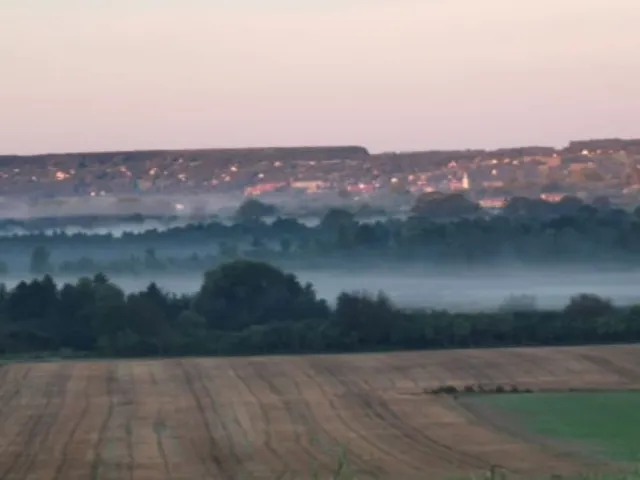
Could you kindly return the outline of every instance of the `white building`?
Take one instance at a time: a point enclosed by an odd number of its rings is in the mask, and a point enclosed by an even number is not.
[[[470,188],[470,180],[468,174],[465,172],[462,179],[462,188],[465,190],[469,190]]]

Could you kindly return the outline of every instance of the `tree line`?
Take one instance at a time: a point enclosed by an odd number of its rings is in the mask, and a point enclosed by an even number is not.
[[[127,294],[102,273],[60,286],[49,276],[21,282],[11,289],[0,285],[0,354],[32,354],[44,352],[63,352],[70,355],[115,356],[220,355],[332,352],[353,352],[396,349],[427,349],[632,342],[640,341],[640,306],[618,308],[606,299],[586,294],[573,297],[564,309],[552,311],[538,310],[526,299],[512,299],[495,312],[455,313],[440,310],[399,308],[383,294],[341,293],[332,306],[319,297],[311,284],[302,284],[296,276],[263,262],[240,260],[223,264],[205,273],[200,289],[192,295],[177,295],[165,292],[152,282],[145,290]]]
[[[275,211],[255,200],[242,204],[234,224],[218,222],[196,223],[163,231],[152,230],[138,234],[130,233],[122,236],[77,234],[31,235],[16,237],[0,237],[0,245],[4,252],[35,252],[44,248],[50,253],[49,269],[30,269],[34,273],[57,272],[73,274],[92,274],[98,271],[114,274],[164,270],[201,271],[238,258],[248,258],[286,266],[295,262],[339,261],[388,262],[475,264],[516,261],[537,264],[567,262],[615,262],[629,264],[640,261],[640,209],[629,211],[613,207],[603,199],[592,205],[570,196],[555,204],[536,199],[513,198],[500,213],[489,214],[461,195],[428,194],[418,197],[408,218],[387,218],[368,221],[358,220],[354,213],[343,209],[329,209],[316,226],[309,226],[294,218],[277,218],[272,222],[265,221],[264,216]],[[121,258],[100,259],[100,252],[129,251]],[[21,268],[7,265],[5,256],[0,255],[0,273]],[[60,249],[79,254],[76,258],[55,259]]]

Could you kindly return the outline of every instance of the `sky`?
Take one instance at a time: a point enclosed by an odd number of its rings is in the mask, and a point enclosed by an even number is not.
[[[139,149],[357,144],[374,151],[456,148],[488,148],[522,145],[563,145],[573,139],[640,136],[640,0],[39,0],[0,0],[0,154]]]

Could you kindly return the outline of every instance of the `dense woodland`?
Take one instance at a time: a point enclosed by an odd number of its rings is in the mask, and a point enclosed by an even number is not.
[[[341,209],[329,209],[316,226],[309,226],[294,218],[280,218],[274,206],[251,200],[241,206],[232,222],[210,221],[167,229],[125,234],[121,237],[93,234],[36,234],[0,237],[0,273],[30,272],[35,274],[54,273],[92,275],[99,271],[109,274],[132,274],[157,271],[176,271],[203,272],[226,262],[241,258],[268,262],[286,268],[331,266],[348,260],[353,266],[359,262],[362,266],[407,262],[413,264],[470,265],[520,262],[533,265],[569,263],[614,263],[630,266],[640,264],[640,209],[629,211],[613,207],[604,199],[588,205],[573,196],[556,203],[520,198],[513,198],[502,212],[487,212],[461,195],[426,194],[418,198],[409,217],[362,220],[356,213]],[[264,219],[269,216],[277,218],[269,222]]]
[[[4,355],[30,355],[45,352],[68,355],[121,356],[274,354],[279,353],[344,352],[386,349],[423,349],[520,345],[557,345],[640,341],[640,307],[617,308],[605,299],[585,294],[574,297],[564,309],[557,311],[538,311],[528,298],[511,298],[499,311],[490,313],[451,313],[444,311],[403,309],[395,306],[382,293],[376,296],[354,293],[341,293],[333,307],[317,297],[312,285],[300,283],[295,276],[265,263],[239,259],[206,272],[199,292],[191,296],[178,296],[161,291],[154,283],[138,293],[127,294],[103,274],[59,286],[50,276],[19,283],[14,289],[0,288],[0,352]]]

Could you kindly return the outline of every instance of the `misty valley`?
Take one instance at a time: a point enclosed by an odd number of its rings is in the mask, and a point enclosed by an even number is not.
[[[640,278],[640,222],[637,212],[610,207],[598,208],[574,198],[555,204],[538,200],[515,198],[500,212],[482,209],[461,195],[431,196],[416,199],[409,215],[380,202],[373,207],[356,203],[314,205],[313,216],[293,217],[291,203],[268,204],[251,198],[232,211],[228,205],[200,217],[161,215],[125,214],[43,217],[1,220],[0,228],[0,279],[9,289],[26,280],[49,273],[59,283],[75,283],[79,278],[104,273],[128,294],[145,288],[152,281],[169,294],[194,294],[200,286],[204,273],[226,262],[242,258],[265,262],[293,273],[302,281],[312,283],[319,296],[332,304],[341,292],[385,293],[397,306],[471,312],[500,309],[515,298],[526,299],[529,306],[542,309],[561,308],[574,294],[593,293],[625,306],[640,302],[640,292],[636,287]]]
[[[113,0],[108,2],[0,0],[0,480],[303,480],[640,480],[640,121],[639,0],[534,2],[482,1],[242,1]]]

